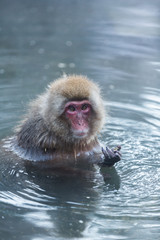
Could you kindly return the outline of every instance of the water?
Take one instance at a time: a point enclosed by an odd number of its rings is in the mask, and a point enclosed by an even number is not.
[[[160,2],[145,0],[120,1],[107,0],[95,1],[49,0],[21,1],[1,0],[0,5],[0,105],[1,112],[0,125],[0,139],[13,134],[12,128],[18,123],[26,109],[26,103],[42,92],[48,83],[59,76],[64,72],[69,73],[85,74],[96,81],[102,87],[105,104],[109,112],[109,118],[100,138],[104,142],[111,147],[121,143],[123,159],[115,168],[105,169],[100,173],[98,167],[92,176],[61,176],[57,177],[51,174],[43,174],[36,171],[29,171],[19,159],[1,151],[0,192],[0,240],[13,239],[19,240],[82,239],[135,239],[156,240],[160,239],[160,124],[160,20]]]

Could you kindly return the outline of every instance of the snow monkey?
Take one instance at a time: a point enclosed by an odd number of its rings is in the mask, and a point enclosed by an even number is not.
[[[16,129],[15,131],[15,135],[10,141],[10,148],[21,158],[37,162],[48,161],[53,166],[61,166],[71,164],[72,160],[81,162],[81,159],[88,159],[89,162],[112,166],[121,159],[120,146],[113,150],[101,146],[97,136],[104,124],[105,120],[105,112],[100,92],[99,86],[84,76],[78,75],[68,75],[58,79],[51,83],[45,92],[36,99],[29,105],[29,109],[24,119]]]

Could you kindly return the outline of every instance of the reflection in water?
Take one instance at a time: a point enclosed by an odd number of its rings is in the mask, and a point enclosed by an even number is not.
[[[35,178],[38,183],[42,188],[46,190],[50,197],[53,195],[55,199],[54,204],[58,208],[53,211],[48,212],[48,218],[51,219],[50,223],[54,223],[54,235],[57,234],[66,237],[78,237],[82,236],[82,233],[85,228],[86,224],[88,220],[87,215],[91,210],[94,211],[94,207],[97,196],[96,192],[93,188],[94,183],[91,181],[85,181],[82,177],[79,179],[75,178],[57,177],[53,180],[44,177],[40,180]],[[51,199],[47,201],[47,205],[53,204],[53,200]],[[38,225],[42,221],[38,220]],[[37,224],[35,221],[34,224]],[[51,230],[53,231],[53,227]],[[32,220],[33,222],[33,217]]]
[[[34,0],[22,1],[0,0],[0,7],[1,11],[0,18],[0,107],[1,111],[0,126],[1,139],[11,135],[11,128],[17,124],[21,114],[25,112],[26,102],[40,93],[49,82],[58,77],[64,72],[68,73],[85,74],[99,83],[102,88],[106,106],[109,110],[109,118],[101,136],[101,140],[111,147],[118,144],[122,144],[122,161],[116,165],[116,169],[95,169],[94,173],[83,177],[43,174],[34,169],[28,169],[20,159],[15,158],[8,153],[0,152],[1,159],[0,184],[0,233],[1,239],[29,240],[78,238],[83,239],[153,239],[158,240],[160,236],[160,223],[159,219],[160,203],[159,197],[160,183],[160,143],[159,139],[160,135],[160,90],[159,27],[159,12],[160,4],[159,0],[127,1],[123,0],[115,1],[106,0],[98,1],[86,1],[82,0],[70,1]]]
[[[31,168],[31,166],[27,166],[27,171],[29,179],[37,185],[42,189],[44,189],[51,198],[47,202],[47,206],[51,204],[53,209],[53,201],[55,207],[54,211],[48,212],[47,219],[51,219],[51,222],[54,223],[54,234],[60,235],[64,237],[83,237],[83,232],[91,220],[89,216],[91,212],[93,214],[95,210],[100,197],[98,191],[96,190],[100,185],[104,185],[104,181],[109,190],[119,189],[120,184],[119,181],[119,177],[116,172],[115,168],[107,168],[103,167],[101,170],[101,175],[99,174],[98,167],[96,171],[86,171],[78,172],[71,176],[62,170],[60,171],[50,171],[46,174],[42,173],[42,169],[35,168]],[[42,218],[37,221],[41,223]]]

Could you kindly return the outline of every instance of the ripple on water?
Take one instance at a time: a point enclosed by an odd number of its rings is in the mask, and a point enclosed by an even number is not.
[[[109,104],[113,110],[110,113],[110,119],[102,135],[102,140],[107,143],[108,142],[110,146],[114,146],[118,144],[122,144],[122,160],[116,167],[121,180],[120,188],[118,191],[104,192],[102,193],[95,219],[100,218],[99,225],[99,229],[103,229],[106,221],[107,221],[107,225],[106,234],[111,234],[109,229],[112,229],[115,235],[110,238],[117,236],[118,239],[124,238],[125,234],[130,234],[137,236],[133,233],[135,229],[141,233],[144,237],[144,228],[149,237],[153,226],[153,232],[157,233],[160,226],[159,219],[160,199],[159,201],[160,180],[160,152],[159,154],[160,144],[159,140],[160,134],[159,128],[160,120],[159,114],[160,104],[159,90],[156,89],[144,88],[144,94],[140,95],[141,101],[136,105],[131,99],[129,104],[124,104],[121,102],[110,102]],[[119,228],[121,234],[118,236],[118,227]],[[94,226],[90,227],[94,231]]]

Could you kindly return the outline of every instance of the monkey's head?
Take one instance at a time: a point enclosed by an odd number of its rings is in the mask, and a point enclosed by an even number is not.
[[[55,135],[66,142],[72,142],[76,143],[78,141],[85,141],[89,142],[94,139],[97,134],[101,129],[104,123],[105,114],[104,109],[103,102],[100,95],[100,90],[98,86],[87,78],[83,76],[74,75],[70,75],[59,79],[53,82],[49,87],[44,95],[40,97],[38,101],[41,100],[40,112],[44,119],[49,129],[54,132]]]

